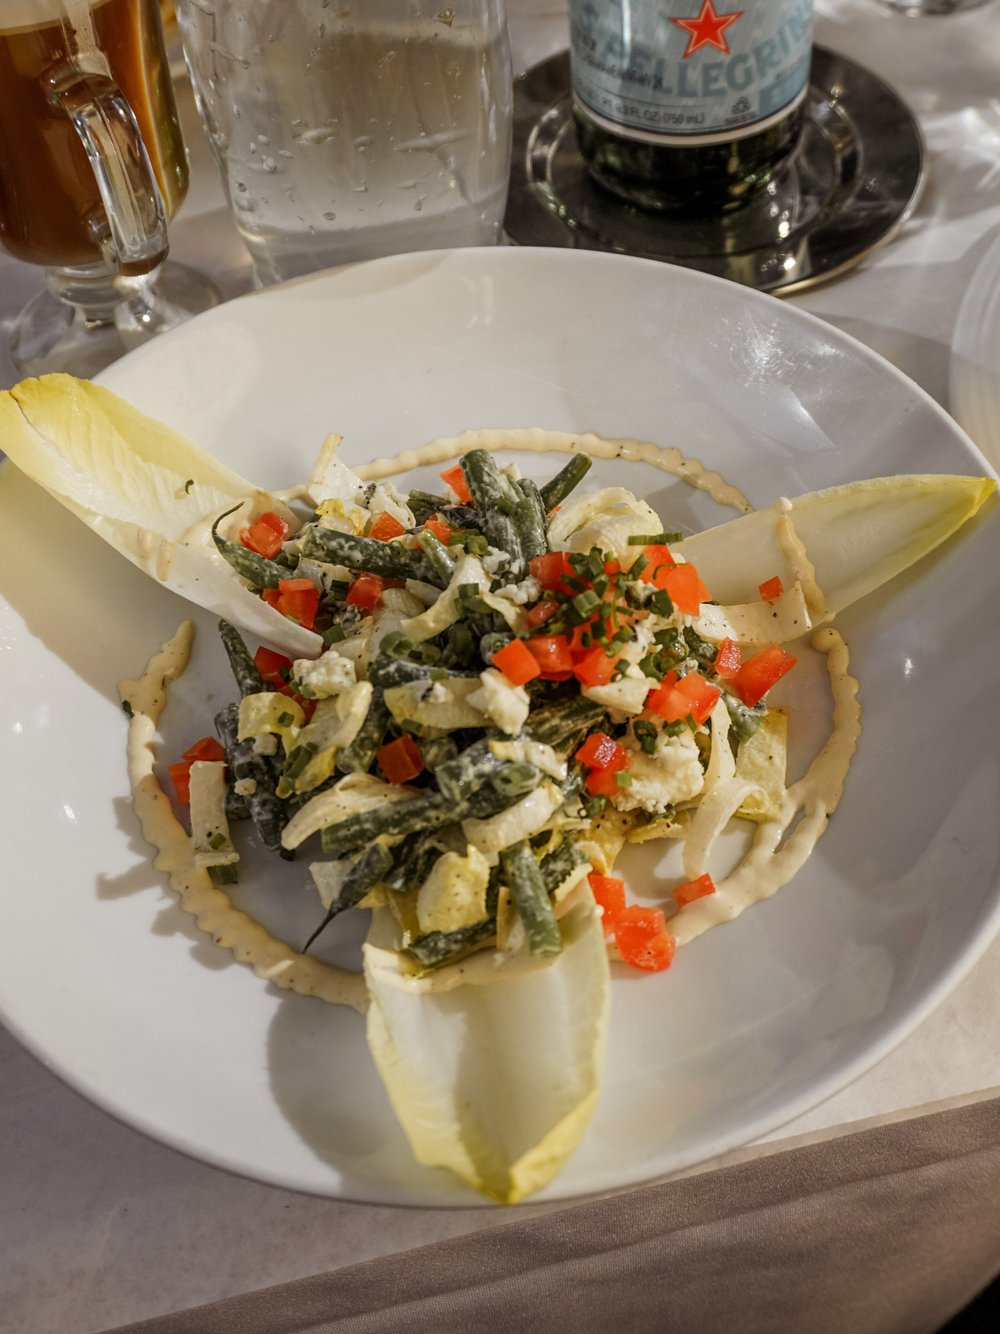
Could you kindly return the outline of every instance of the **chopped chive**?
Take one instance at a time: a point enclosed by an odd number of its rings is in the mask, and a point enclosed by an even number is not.
[[[627,544],[631,546],[643,546],[667,544],[683,540],[683,534],[676,532],[669,533],[663,532],[655,535],[630,535],[627,540]]]

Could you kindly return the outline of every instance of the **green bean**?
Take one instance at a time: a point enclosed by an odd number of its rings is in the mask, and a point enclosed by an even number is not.
[[[375,753],[383,741],[391,719],[391,714],[384,700],[384,690],[376,684],[366,717],[354,740],[337,751],[335,765],[340,773],[367,772],[374,760]]]
[[[211,528],[211,536],[216,547],[238,575],[247,580],[256,589],[277,588],[280,580],[288,577],[290,571],[284,566],[280,565],[237,543],[232,543],[221,536],[217,531],[219,523],[240,508],[244,501],[218,516]]]
[[[414,832],[431,829],[453,821],[457,818],[455,805],[436,792],[423,792],[419,796],[403,801],[387,803],[375,809],[350,816],[324,828],[321,833],[322,846],[325,853],[350,853],[382,836],[400,837]]]
[[[494,756],[487,740],[478,740],[451,760],[440,765],[434,774],[439,791],[450,800],[456,802],[463,799],[471,792],[493,777],[503,767],[503,762]]]
[[[418,490],[411,490],[408,495],[407,504],[418,524],[422,524],[435,513],[440,513],[449,507],[449,500],[445,497]]]
[[[235,791],[231,785],[227,785],[225,797],[225,812],[228,822],[248,819],[250,815],[246,802],[243,796]]]
[[[434,931],[413,939],[403,950],[426,968],[438,966],[491,939],[496,934],[496,921],[491,917],[476,924],[450,931]]]
[[[297,534],[301,552],[306,557],[324,559],[356,571],[370,572],[385,578],[414,579],[441,587],[448,581],[443,581],[422,551],[415,550],[392,541],[385,541],[347,534],[310,523]]]
[[[410,800],[388,803],[378,808],[351,816],[321,830],[322,847],[325,853],[352,852],[379,837],[400,837],[419,831],[429,831],[447,824],[456,824],[468,818],[489,818],[512,805],[518,798],[499,791],[487,782],[458,800],[450,799],[440,792],[425,791]]]
[[[547,511],[551,512],[576,487],[592,466],[592,459],[588,455],[580,453],[572,456],[558,473],[540,488],[540,495]]]
[[[546,890],[550,894],[560,887],[573,871],[588,859],[574,839],[564,837],[557,847],[542,858],[539,867]]]
[[[441,579],[448,583],[455,571],[455,562],[439,538],[429,530],[423,530],[418,537],[418,541],[425,555]]]
[[[531,479],[523,478],[517,483],[525,498],[516,505],[514,517],[518,530],[525,560],[529,561],[534,557],[545,554],[548,550],[546,510],[538,487]]]
[[[256,753],[252,739],[239,740],[239,707],[232,702],[215,716],[215,727],[225,751],[231,781],[252,780],[255,786],[253,791],[244,795],[244,801],[255,826],[265,846],[271,851],[277,851],[287,858],[288,854],[281,844],[281,832],[288,818],[288,811],[276,794],[276,776],[271,758]]]
[[[527,840],[523,840],[501,852],[501,863],[515,908],[525,928],[531,954],[544,957],[555,955],[562,951],[562,939],[541,872]]]
[[[474,500],[480,523],[491,545],[508,555],[510,578],[519,579],[523,577],[526,567],[518,529],[511,516],[520,498],[511,481],[500,473],[492,456],[486,450],[473,450],[462,456],[461,465],[470,492]]]
[[[534,739],[552,745],[556,744],[580,729],[596,723],[605,714],[605,707],[579,694],[540,708],[530,713],[525,728]]]
[[[376,842],[358,858],[344,880],[336,897],[331,903],[323,919],[303,946],[302,953],[306,953],[312,944],[330,922],[340,913],[355,906],[378,884],[389,869],[392,861],[392,853],[381,843]]]
[[[533,764],[526,762],[512,762],[503,765],[490,781],[490,785],[500,794],[514,799],[518,799],[534,789],[539,785],[542,775],[540,770]]]
[[[379,654],[373,660],[368,669],[368,679],[372,684],[386,688],[420,680],[426,681],[469,680],[480,674],[470,670],[455,670],[443,667],[435,662],[427,663],[410,661],[404,658],[396,658]]]
[[[454,529],[479,529],[482,519],[478,512],[470,506],[458,505],[450,505],[439,511],[440,519]]]
[[[452,735],[444,735],[439,737],[423,739],[418,742],[425,766],[430,772],[435,773],[443,765],[454,759],[458,753],[458,747]]]
[[[262,692],[268,688],[261,674],[257,668],[242,637],[232,624],[221,618],[218,623],[219,632],[237,685],[242,696]]]
[[[434,931],[412,940],[405,951],[425,968],[433,968],[455,959],[492,939],[496,933],[496,917],[489,917],[473,925],[449,931]]]
[[[399,893],[408,893],[422,886],[442,852],[435,832],[427,833],[416,833],[408,836],[393,850],[391,867],[384,878],[385,885]]]

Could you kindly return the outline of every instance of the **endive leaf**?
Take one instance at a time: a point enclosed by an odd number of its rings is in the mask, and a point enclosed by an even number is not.
[[[589,890],[584,889],[560,921],[564,942],[563,952],[546,963],[487,950],[421,978],[407,977],[395,948],[398,929],[387,908],[376,911],[364,954],[364,971],[369,994],[368,1044],[390,1099],[418,1162],[448,1168],[475,1189],[500,1202],[514,1203],[551,1182],[576,1147],[590,1119],[598,1094],[605,1050],[609,1001],[609,970],[603,932]]]
[[[0,448],[12,462],[137,566],[184,597],[300,657],[317,655],[323,645],[319,637],[283,617],[243,585],[211,542],[210,521],[241,500],[246,502],[233,518],[233,527],[241,527],[265,510],[276,510],[297,527],[297,520],[280,500],[257,488],[174,431],[142,413],[105,388],[64,374],[26,380],[0,395]]]
[[[948,538],[979,510],[997,486],[990,478],[945,475],[906,475],[860,481],[802,495],[785,512],[777,506],[757,511],[689,537],[674,547],[696,567],[718,603],[751,602],[760,583],[778,574],[787,587],[803,573],[792,562],[781,541],[782,518],[786,514],[811,566],[822,595],[823,606],[810,606],[816,623],[827,619],[897,575]]]

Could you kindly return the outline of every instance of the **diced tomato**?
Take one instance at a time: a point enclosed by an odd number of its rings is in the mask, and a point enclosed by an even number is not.
[[[391,784],[401,785],[418,776],[425,767],[422,754],[416,741],[407,733],[403,736],[378,748],[375,755],[376,761],[387,779]]]
[[[186,760],[168,766],[168,771],[178,802],[184,805],[190,805],[190,773],[192,761]]]
[[[604,876],[595,872],[589,874],[588,881],[596,903],[602,910],[602,925],[605,936],[614,934],[616,923],[626,906],[624,881],[618,878]]]
[[[574,673],[583,687],[607,684],[611,679],[621,655],[617,653],[612,656],[608,655],[602,646],[585,653],[574,665]]]
[[[760,701],[768,691],[796,663],[796,658],[779,646],[770,646],[761,650],[743,663],[739,671],[731,680],[731,687],[747,706],[751,707]]]
[[[664,915],[660,909],[633,905],[626,908],[617,916],[615,930],[615,941],[622,959],[631,966],[648,971],[662,971],[669,967],[676,951],[676,939],[667,932]]]
[[[709,874],[705,873],[693,880],[685,883],[675,888],[673,895],[678,907],[682,908],[688,904],[700,898],[717,892],[714,882]]]
[[[314,623],[319,604],[319,592],[309,579],[281,579],[276,589],[266,587],[262,593],[263,600],[288,618],[296,621],[306,628],[311,628]]]
[[[621,573],[621,564],[617,559],[613,559],[604,562],[604,571],[606,575],[614,577]]]
[[[447,545],[453,534],[453,528],[436,516],[432,516],[424,522],[423,528],[432,533],[442,544]]]
[[[465,478],[461,465],[457,464],[451,468],[438,474],[442,480],[450,486],[462,504],[470,505],[474,503]]]
[[[526,620],[528,628],[534,628],[554,615],[559,609],[560,604],[554,600],[544,600],[539,602],[533,607],[526,611]]]
[[[529,562],[530,573],[544,590],[569,593],[573,590],[562,581],[576,577],[567,552],[555,550],[532,558]]]
[[[722,640],[714,665],[715,673],[724,680],[731,680],[738,672],[742,664],[742,654],[737,642],[729,638]]]
[[[659,686],[646,697],[646,707],[669,723],[683,721],[690,715],[698,725],[705,722],[721,693],[720,688],[709,682],[698,672],[692,672],[678,679],[675,672],[669,672]]]
[[[265,646],[260,646],[254,655],[254,663],[265,682],[279,689],[287,685],[288,676],[293,666],[292,660],[281,654]]]
[[[619,782],[618,775],[627,772],[631,760],[620,767],[590,770],[584,784],[591,795],[604,797],[610,800],[623,790],[623,784]]]
[[[369,536],[375,540],[386,541],[404,534],[406,530],[403,524],[387,511],[383,511],[378,515],[369,531]]]
[[[779,576],[775,576],[759,585],[759,594],[761,599],[765,601],[772,601],[780,597],[784,591],[782,580]]]
[[[346,597],[347,602],[367,611],[371,611],[380,605],[384,591],[387,585],[386,580],[374,574],[365,572],[359,575],[349,588]]]
[[[572,674],[574,665],[568,639],[563,634],[553,636],[537,636],[523,641],[535,659],[540,669],[540,675],[547,679],[567,679]]]
[[[628,751],[605,732],[593,732],[575,753],[575,757],[588,768],[594,770],[609,770],[614,772],[626,769],[630,762]]]
[[[492,663],[515,686],[522,685],[540,675],[542,670],[537,659],[524,641],[515,639],[493,654]]]
[[[289,525],[282,517],[272,512],[264,512],[253,524],[240,530],[239,539],[243,546],[271,560],[277,554],[289,531]]]
[[[205,736],[183,752],[183,759],[190,761],[212,761],[217,762],[225,759],[225,752],[223,746],[215,737]]]
[[[710,600],[711,595],[692,563],[676,565],[673,569],[665,569],[657,586],[666,590],[677,609],[686,615],[697,616],[702,602]]]
[[[641,553],[645,558],[647,563],[639,576],[639,581],[652,584],[659,589],[665,587],[663,580],[669,570],[675,569],[676,563],[668,547],[663,544],[655,544],[643,548]]]

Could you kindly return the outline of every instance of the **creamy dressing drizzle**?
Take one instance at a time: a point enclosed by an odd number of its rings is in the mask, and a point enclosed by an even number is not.
[[[796,530],[791,516],[794,508],[793,502],[781,497],[773,506],[780,516],[776,526],[776,537],[779,545],[794,574],[795,579],[801,584],[807,608],[814,623],[823,619],[826,613],[826,600],[822,589],[816,580],[815,569]]]
[[[830,627],[815,632],[810,644],[825,655],[834,703],[833,727],[829,738],[802,779],[787,788],[777,818],[763,822],[757,828],[752,847],[735,871],[717,884],[717,893],[697,900],[680,910],[671,920],[670,928],[680,945],[688,942],[714,925],[733,920],[754,903],[771,896],[798,872],[815,847],[840,799],[849,767],[856,750],[861,728],[861,708],[857,698],[859,683],[848,673],[849,653],[842,636]],[[784,837],[801,813],[801,817],[789,837]]]
[[[171,804],[155,776],[155,736],[159,719],[167,699],[167,683],[178,678],[189,661],[195,628],[190,621],[184,623],[150,660],[140,678],[120,682],[119,698],[131,708],[127,745],[128,767],[133,801],[145,839],[157,849],[154,866],[166,874],[183,907],[212,939],[277,987],[363,1011],[367,1008],[367,993],[363,977],[297,953],[278,940],[246,914],[235,908],[224,891],[215,885],[207,871],[194,865],[191,839],[173,814]]]
[[[441,438],[421,447],[355,467],[354,471],[364,480],[380,479],[419,467],[449,460],[475,448],[497,451],[548,453],[583,453],[595,458],[618,459],[647,464],[678,477],[696,489],[704,491],[716,502],[745,514],[754,509],[747,497],[718,473],[706,469],[698,460],[684,457],[678,450],[631,438],[609,439],[591,433],[577,434],[533,428],[519,429],[487,429],[469,430],[457,436]]]
[[[140,680],[121,682],[118,692],[132,706],[128,751],[133,797],[145,838],[157,848],[156,868],[167,872],[183,906],[217,942],[277,986],[365,1012],[368,1003],[364,977],[296,953],[235,907],[204,870],[193,865],[190,837],[176,819],[153,771],[155,726],[166,700],[165,685],[183,671],[190,653],[194,627],[189,622],[152,658]],[[796,874],[810,855],[838,803],[860,733],[859,682],[848,673],[849,651],[838,632],[823,628],[812,637],[812,647],[825,654],[835,707],[831,735],[803,778],[787,789],[777,818],[758,825],[751,849],[737,868],[717,885],[717,893],[689,904],[671,918],[670,928],[681,945],[715,925],[732,920],[754,903],[770,897]],[[455,458],[473,448],[540,453],[585,453],[594,457],[644,463],[674,475],[722,505],[746,514],[754,509],[747,498],[719,474],[675,450],[630,438],[610,440],[587,432],[581,435],[530,428],[472,430],[354,468],[362,480],[376,480]],[[792,520],[793,503],[783,498],[776,503],[778,542],[803,590],[811,614],[819,620],[825,613],[825,598]],[[421,979],[399,970],[393,983],[417,991],[437,991],[498,975],[495,951],[484,951]],[[254,514],[263,500],[287,502],[309,495],[307,485],[270,495],[259,492],[252,497]],[[182,542],[205,543],[213,520],[209,518],[186,532]],[[162,543],[158,578],[165,579],[170,544]]]

